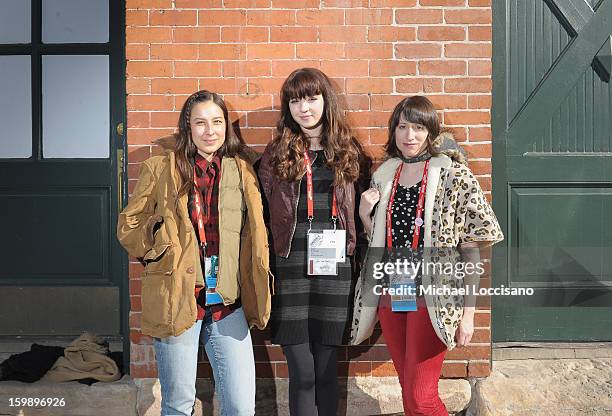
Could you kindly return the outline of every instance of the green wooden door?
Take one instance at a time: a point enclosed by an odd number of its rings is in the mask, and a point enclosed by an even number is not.
[[[7,0],[2,3],[0,22],[0,83],[1,87],[0,178],[0,218],[2,222],[0,285],[0,337],[73,337],[86,330],[118,339],[127,332],[127,269],[126,258],[115,237],[116,218],[121,201],[122,179],[120,157],[123,150],[123,140],[116,128],[124,119],[124,1],[85,0],[77,2],[62,0]]]
[[[532,287],[536,291],[533,297],[493,298],[493,341],[612,341],[612,106],[610,84],[612,16],[612,0],[510,0],[494,1],[493,112],[493,189],[494,207],[503,225],[507,239],[495,251],[493,284],[515,287]]]

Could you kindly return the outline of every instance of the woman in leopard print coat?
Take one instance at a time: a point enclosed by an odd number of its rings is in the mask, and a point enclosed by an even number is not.
[[[407,415],[448,415],[438,395],[437,387],[445,352],[459,346],[468,344],[473,334],[475,295],[462,295],[461,289],[477,287],[481,269],[477,266],[463,276],[459,273],[433,267],[417,274],[416,310],[412,312],[393,312],[388,296],[379,296],[381,289],[373,290],[381,281],[376,281],[374,272],[386,248],[417,247],[423,251],[422,264],[456,265],[460,262],[480,264],[479,248],[502,241],[503,235],[496,218],[477,181],[465,163],[465,159],[449,133],[440,134],[441,126],[432,103],[426,97],[414,96],[405,99],[397,105],[389,121],[389,137],[386,147],[387,160],[374,172],[371,188],[361,195],[360,216],[369,235],[369,249],[357,284],[351,340],[354,345],[369,339],[377,320],[380,320],[383,333],[402,386],[404,409]],[[426,288],[437,288],[439,293],[433,293]],[[425,289],[423,296],[417,296],[421,289]],[[418,207],[421,203],[423,207],[420,216]]]

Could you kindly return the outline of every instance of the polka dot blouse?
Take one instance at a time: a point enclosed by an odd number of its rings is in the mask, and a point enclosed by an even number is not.
[[[421,182],[409,187],[399,184],[396,191],[392,208],[392,239],[393,247],[404,247],[409,248],[412,246],[412,242],[415,226],[416,212]],[[424,225],[422,225],[417,248],[423,248],[424,244]],[[417,288],[421,285],[422,281],[420,272],[416,278],[415,284]]]

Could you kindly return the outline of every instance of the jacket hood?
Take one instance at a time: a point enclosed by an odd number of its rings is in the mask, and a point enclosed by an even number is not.
[[[453,160],[458,162],[467,166],[467,153],[456,141],[453,134],[449,131],[442,131],[434,140],[433,145],[439,152],[448,156]]]
[[[153,143],[159,146],[166,152],[170,152],[176,150],[176,133],[171,135],[162,137],[154,141]],[[245,146],[243,150],[240,152],[239,156],[250,164],[253,165],[262,155],[248,146]]]
[[[176,136],[177,135],[173,134],[171,135],[162,137],[152,142],[155,144],[159,146],[165,151],[167,152],[174,151],[176,146]]]

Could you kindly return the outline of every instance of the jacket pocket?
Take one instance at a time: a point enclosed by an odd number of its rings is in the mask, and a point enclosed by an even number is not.
[[[141,300],[142,304],[142,319],[144,324],[149,327],[160,327],[167,326],[172,324],[171,319],[172,315],[171,310],[172,305],[171,298],[173,290],[173,276],[161,274],[149,274],[146,278],[142,279],[142,296]]]
[[[145,262],[145,275],[154,274],[163,274],[168,275],[172,274],[173,268],[172,244],[171,241],[154,245],[145,255],[142,260]]]

